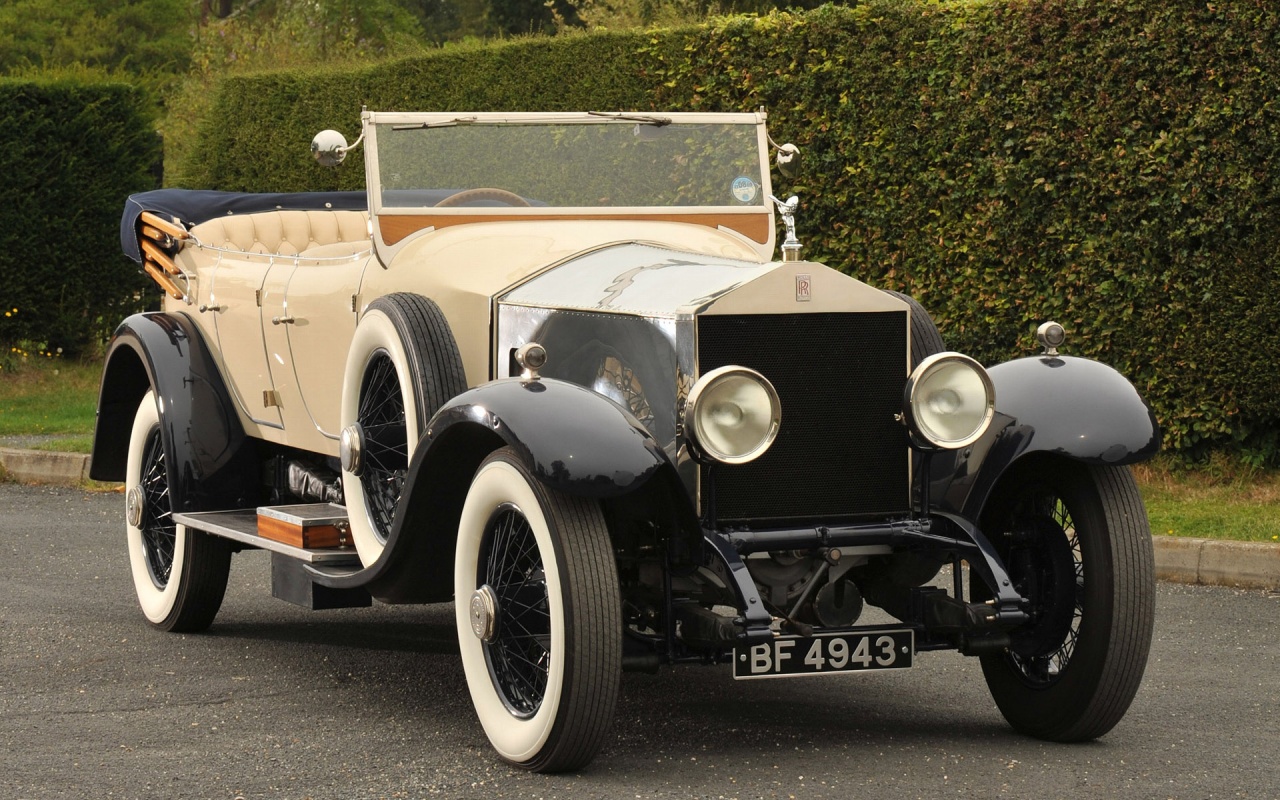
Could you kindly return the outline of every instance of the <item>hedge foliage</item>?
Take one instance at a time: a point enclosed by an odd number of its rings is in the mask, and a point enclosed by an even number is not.
[[[188,187],[215,187],[231,191],[268,191],[272,187],[290,186],[290,191],[364,189],[363,149],[357,149],[339,171],[319,168],[311,156],[308,143],[318,130],[339,128],[352,141],[359,135],[359,116],[362,106],[381,111],[453,110],[462,111],[537,110],[544,111],[649,107],[652,82],[636,79],[637,53],[651,38],[637,33],[526,39],[492,45],[448,48],[428,55],[365,68],[271,72],[231,78],[223,82],[185,162],[179,164],[175,182]]]
[[[1212,447],[1236,448],[1258,461],[1280,462],[1280,279],[1280,199],[1277,195],[1280,142],[1280,10],[1267,0],[1149,2],[1142,0],[871,0],[853,8],[825,6],[810,13],[722,19],[694,29],[530,40],[439,54],[347,72],[262,74],[226,82],[184,173],[190,185],[242,190],[359,188],[364,176],[360,162],[330,173],[311,164],[306,145],[315,130],[338,126],[352,134],[360,105],[384,110],[518,110],[593,109],[747,110],[766,106],[774,139],[795,141],[805,153],[802,176],[778,192],[799,192],[804,253],[882,287],[908,290],[930,308],[950,345],[990,363],[1033,352],[1033,327],[1047,318],[1062,321],[1069,333],[1067,352],[1106,360],[1131,377],[1165,426],[1167,446],[1193,457]]]
[[[73,357],[103,339],[121,318],[155,300],[153,286],[120,251],[118,228],[124,202],[129,193],[153,187],[161,147],[154,132],[152,102],[135,87],[79,76],[29,80],[0,79],[0,211],[0,344],[6,353],[19,346]]]

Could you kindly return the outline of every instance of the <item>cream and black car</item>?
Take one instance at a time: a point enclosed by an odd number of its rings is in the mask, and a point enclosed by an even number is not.
[[[796,201],[774,198],[769,164],[794,165],[796,148],[770,142],[763,113],[364,113],[357,143],[326,130],[311,145],[319,161],[334,166],[363,141],[367,193],[255,194],[163,190],[129,198],[121,243],[166,292],[162,310],[124,319],[110,344],[101,390],[91,476],[125,482],[126,540],[138,599],[147,622],[164,631],[198,631],[211,625],[223,599],[232,554],[251,548],[271,551],[273,595],[312,608],[453,602],[462,665],[479,720],[500,757],[527,770],[554,771],[584,766],[606,741],[623,671],[710,664],[736,679],[806,678],[818,692],[864,690],[854,673],[910,667],[930,651],[950,649],[978,657],[996,703],[1016,730],[1051,741],[1087,740],[1108,732],[1125,714],[1143,675],[1152,631],[1154,572],[1145,509],[1127,467],[1157,452],[1160,430],[1133,386],[1108,366],[1065,354],[1061,325],[1041,325],[1042,352],[988,368],[946,347],[920,304],[801,257]]]

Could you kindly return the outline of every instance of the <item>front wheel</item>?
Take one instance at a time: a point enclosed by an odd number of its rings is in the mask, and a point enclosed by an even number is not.
[[[192,632],[203,630],[211,624],[222,603],[229,574],[231,551],[223,541],[174,522],[166,459],[156,398],[152,392],[147,392],[137,410],[131,432],[126,477],[126,535],[135,591],[142,611],[150,624],[165,631]]]
[[[1093,740],[1111,730],[1125,714],[1138,690],[1147,660],[1153,629],[1155,583],[1153,551],[1145,507],[1128,468],[1091,466],[1048,458],[1033,458],[1013,466],[984,511],[983,528],[999,550],[1017,590],[1030,602],[1031,623],[1013,632],[1009,651],[982,657],[983,672],[998,707],[1015,730],[1042,739],[1065,742]],[[989,596],[984,587],[974,585],[974,595]]]
[[[460,651],[471,698],[485,733],[501,757],[514,765],[541,773],[581,768],[597,754],[611,725],[620,684],[622,619],[616,567],[606,525],[598,502],[557,493],[540,484],[508,448],[493,453],[478,469],[468,493],[460,521],[455,563],[455,602]]]

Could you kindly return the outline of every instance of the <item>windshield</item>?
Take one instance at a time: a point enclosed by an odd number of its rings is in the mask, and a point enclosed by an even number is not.
[[[648,208],[679,208],[760,209],[767,203],[761,180],[761,134],[759,125],[743,123],[684,122],[638,116],[586,121],[478,121],[468,118],[420,123],[376,124],[377,166],[382,207],[417,208],[431,207]]]

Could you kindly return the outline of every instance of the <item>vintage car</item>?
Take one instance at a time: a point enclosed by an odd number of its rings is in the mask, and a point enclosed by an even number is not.
[[[453,602],[463,669],[480,723],[503,760],[539,772],[580,768],[599,752],[611,723],[622,672],[685,664],[730,665],[734,679],[826,677],[913,666],[919,653],[950,648],[978,658],[997,705],[1016,730],[1052,741],[1082,741],[1103,735],[1123,717],[1141,682],[1153,627],[1153,559],[1144,506],[1127,467],[1159,450],[1160,428],[1132,385],[1108,366],[1063,354],[1063,327],[1041,325],[1042,352],[988,368],[951,351],[919,303],[800,257],[795,202],[773,197],[770,156],[794,166],[797,149],[768,139],[764,113],[363,113],[367,193],[250,194],[165,190],[130,197],[122,225],[122,245],[166,291],[162,311],[124,319],[107,352],[92,459],[92,477],[125,482],[126,541],[143,616],[162,631],[197,631],[210,626],[222,602],[233,552],[271,550],[273,595],[312,608]],[[335,165],[357,144],[327,130],[311,146],[320,162]]]

